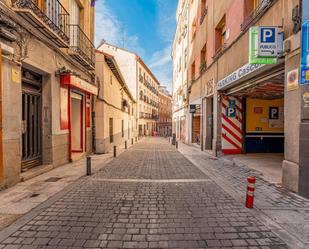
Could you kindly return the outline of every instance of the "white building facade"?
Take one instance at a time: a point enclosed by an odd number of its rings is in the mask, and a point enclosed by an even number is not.
[[[176,138],[181,140],[187,143],[189,140],[188,135],[187,137],[189,127],[188,118],[188,98],[187,94],[188,80],[187,67],[188,69],[187,61],[188,63],[189,41],[189,0],[183,0],[179,1],[176,13],[176,17],[177,23],[176,31],[173,43],[172,53],[173,67],[173,129],[173,133],[176,134]]]

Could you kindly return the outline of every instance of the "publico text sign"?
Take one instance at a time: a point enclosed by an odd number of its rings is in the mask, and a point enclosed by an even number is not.
[[[238,69],[231,74],[221,80],[217,83],[217,89],[219,90],[229,85],[246,76],[264,66],[266,66],[262,64],[247,64],[242,67]]]
[[[273,39],[273,37],[268,37],[271,35],[265,30],[261,31],[262,28],[267,28],[265,27],[258,27],[254,26],[250,28],[249,33],[249,63],[254,64],[275,64],[277,61],[278,47],[277,43],[278,38],[278,34],[277,33],[275,37],[276,41],[276,54],[271,56],[268,54],[272,54],[271,48],[275,48],[270,46],[271,42]],[[260,32],[264,33],[266,33],[261,36]],[[260,55],[260,53],[264,54],[264,56]]]
[[[258,57],[262,57],[277,58],[277,54],[278,54],[277,50],[278,36],[278,31],[276,27],[259,27],[258,46]]]

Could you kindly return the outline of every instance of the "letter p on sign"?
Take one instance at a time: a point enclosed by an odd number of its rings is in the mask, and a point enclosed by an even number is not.
[[[276,40],[276,28],[274,27],[261,27],[260,30],[261,43],[274,43]]]
[[[269,110],[269,119],[279,119],[279,107],[270,107]]]

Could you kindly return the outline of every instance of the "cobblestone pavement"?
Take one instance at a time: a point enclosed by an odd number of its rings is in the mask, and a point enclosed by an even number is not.
[[[264,179],[261,173],[249,168],[245,165],[237,164],[235,162],[210,156],[196,148],[189,146],[180,143],[179,150],[183,154],[202,170],[206,172],[211,179],[216,181],[221,186],[228,190],[235,197],[239,197],[238,199],[244,200],[246,192],[246,178],[250,175],[254,175],[257,179],[256,183],[255,198],[255,210],[258,210],[280,226],[278,227],[284,230],[289,236],[295,236],[291,238],[295,243],[301,242],[301,245],[294,246],[293,248],[309,248],[309,200],[293,193],[283,188],[270,183]]]
[[[111,162],[101,171],[95,175],[76,182],[72,187],[44,205],[39,207],[21,219],[15,224],[0,233],[0,249],[27,248],[156,248],[218,248],[283,249],[288,247],[284,242],[250,212],[189,161],[181,154],[171,147],[165,139],[157,138],[143,140]]]

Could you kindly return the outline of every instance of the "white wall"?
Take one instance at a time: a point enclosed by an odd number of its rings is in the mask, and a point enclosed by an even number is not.
[[[133,53],[105,43],[101,45],[98,49],[99,50],[111,55],[114,56],[115,59],[119,67],[127,85],[135,101],[136,99],[137,101],[137,70],[136,55]]]

